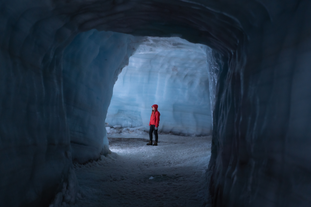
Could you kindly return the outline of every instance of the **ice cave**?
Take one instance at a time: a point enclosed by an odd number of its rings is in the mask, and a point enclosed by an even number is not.
[[[165,0],[70,0],[66,1],[0,0],[0,153],[0,206],[11,207],[33,207],[162,206],[251,207],[309,207],[311,202],[311,91],[311,1],[307,0]],[[161,117],[159,127],[159,146],[147,146],[150,113],[152,104],[158,104]]]

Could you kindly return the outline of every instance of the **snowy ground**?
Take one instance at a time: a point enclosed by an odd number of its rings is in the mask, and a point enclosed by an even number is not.
[[[206,187],[205,172],[207,168],[210,156],[211,137],[189,137],[169,135],[159,135],[159,141],[158,146],[146,146],[148,140],[146,135],[116,134],[109,137],[111,154],[107,156],[102,156],[101,160],[83,165],[75,165],[75,169],[79,184],[82,197],[74,206],[77,207],[136,207],[140,206],[145,207],[158,207],[162,206],[173,207],[180,207],[185,206],[189,207],[202,206],[202,202],[206,196]]]

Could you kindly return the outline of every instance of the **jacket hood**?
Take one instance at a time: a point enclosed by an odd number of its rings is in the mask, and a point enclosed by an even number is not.
[[[155,104],[151,106],[154,107],[156,110],[157,112],[158,108],[158,106],[159,105]]]

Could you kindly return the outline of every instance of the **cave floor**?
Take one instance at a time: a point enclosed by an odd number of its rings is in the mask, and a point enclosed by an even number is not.
[[[205,171],[207,169],[210,156],[211,137],[191,137],[168,135],[161,135],[160,133],[158,146],[147,146],[148,139],[146,135],[115,135],[114,138],[109,138],[111,154],[106,156],[102,156],[100,160],[83,165],[75,165],[75,170],[80,187],[81,197],[74,206],[77,207],[132,207],[130,206],[157,207],[164,206],[173,207],[192,206],[190,207],[202,206],[202,202],[207,193],[206,191],[207,187]]]

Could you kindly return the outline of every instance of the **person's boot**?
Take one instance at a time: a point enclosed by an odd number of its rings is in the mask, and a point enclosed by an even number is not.
[[[148,145],[152,145],[152,141],[150,141],[146,144]]]
[[[154,142],[153,146],[157,146],[158,145],[157,142]]]

